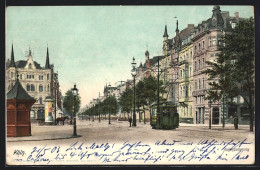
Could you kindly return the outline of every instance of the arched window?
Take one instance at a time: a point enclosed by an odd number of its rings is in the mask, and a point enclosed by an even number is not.
[[[31,84],[31,91],[35,91],[35,88],[34,84]]]
[[[29,67],[29,69],[32,69],[32,64],[30,62]]]
[[[30,91],[30,84],[27,84],[26,88],[27,86],[27,91]]]
[[[43,91],[43,87],[40,83],[39,88],[39,92],[42,92]]]

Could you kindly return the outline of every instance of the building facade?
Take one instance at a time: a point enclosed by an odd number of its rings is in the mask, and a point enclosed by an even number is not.
[[[32,120],[37,119],[44,119],[44,102],[45,98],[49,96],[53,98],[54,102],[54,109],[55,107],[57,112],[62,106],[61,98],[61,93],[59,87],[58,74],[54,72],[54,66],[49,64],[49,52],[47,47],[47,51],[45,67],[41,67],[37,62],[33,60],[33,57],[30,49],[26,60],[20,60],[15,63],[14,49],[12,44],[11,55],[11,60],[7,60],[6,65],[6,94],[14,85],[18,74],[19,76],[19,80],[23,87],[27,92],[31,96],[36,99],[35,103],[31,108],[31,116],[30,114]]]

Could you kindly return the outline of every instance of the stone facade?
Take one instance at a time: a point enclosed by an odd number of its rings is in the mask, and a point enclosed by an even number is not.
[[[59,89],[58,75],[54,71],[54,66],[49,64],[49,53],[47,47],[47,51],[46,62],[45,67],[41,67],[37,62],[33,60],[33,58],[30,48],[29,53],[26,60],[20,60],[16,62],[14,60],[14,50],[12,45],[11,60],[7,60],[6,67],[6,93],[14,86],[16,79],[17,73],[19,76],[19,80],[21,84],[28,94],[33,97],[36,101],[31,108],[31,119],[44,118],[44,101],[47,96],[51,96],[54,100],[56,98],[57,111],[61,106],[61,93]],[[56,114],[57,118],[59,116]]]

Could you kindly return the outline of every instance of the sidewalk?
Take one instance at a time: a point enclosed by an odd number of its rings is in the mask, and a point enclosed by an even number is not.
[[[77,138],[74,136],[72,134],[73,130],[73,126],[71,125],[56,125],[58,126],[48,125],[40,126],[36,124],[31,124],[31,136],[15,137],[6,137],[6,141],[9,142],[28,141],[34,141],[51,140],[66,139],[73,138]],[[82,136],[78,136],[76,137],[81,137]]]

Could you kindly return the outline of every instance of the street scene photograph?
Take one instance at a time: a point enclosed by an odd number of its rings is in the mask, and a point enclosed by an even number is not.
[[[253,165],[255,161],[255,29],[254,6],[244,5],[177,5],[151,6],[139,5],[133,6],[116,5],[112,6],[6,6],[6,21],[5,89],[6,101],[5,116],[6,156],[5,161],[7,166],[22,165],[44,166],[61,165],[96,165],[100,166],[137,165]]]

